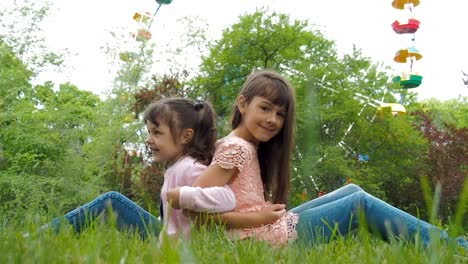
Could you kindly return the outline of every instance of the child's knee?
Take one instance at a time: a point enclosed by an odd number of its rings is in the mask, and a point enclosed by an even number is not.
[[[348,184],[344,187],[347,188],[349,190],[354,193],[354,192],[358,192],[363,191],[363,189],[357,185],[352,183]]]
[[[114,191],[109,191],[102,195],[104,198],[111,199],[120,199],[121,197],[125,197],[125,196],[118,192]]]

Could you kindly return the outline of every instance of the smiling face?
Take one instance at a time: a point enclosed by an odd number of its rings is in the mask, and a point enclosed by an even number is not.
[[[184,144],[185,140],[182,138],[175,140],[168,125],[163,122],[158,122],[159,125],[153,123],[147,120],[146,125],[149,134],[145,142],[151,150],[153,157],[156,162],[166,162],[169,164],[175,163],[178,159],[184,155]]]
[[[260,142],[267,142],[278,134],[283,127],[286,115],[285,107],[279,106],[272,103],[271,101],[264,97],[255,96],[248,104],[244,96],[240,96],[238,102],[238,108],[242,116],[242,121],[239,126],[235,129],[235,133],[239,136],[256,145]]]

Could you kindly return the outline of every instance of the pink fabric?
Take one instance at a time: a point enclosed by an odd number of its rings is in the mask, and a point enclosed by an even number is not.
[[[260,170],[256,146],[245,140],[239,137],[235,136],[231,133],[230,135],[218,141],[214,157],[212,163],[226,169],[238,168],[239,172],[238,174],[229,185],[236,196],[236,207],[233,211],[242,212],[255,212],[271,205],[271,203],[266,201],[264,195],[264,190],[261,178]],[[297,238],[296,227],[298,220],[298,215],[288,212],[275,222],[256,228],[228,230],[229,236],[243,238],[251,237],[267,241],[274,245],[282,245],[295,240]]]
[[[171,236],[177,235],[188,236],[190,235],[190,227],[189,220],[182,212],[182,210],[177,210],[169,206],[166,195],[167,191],[178,186],[191,186],[200,173],[206,170],[207,166],[197,162],[196,160],[189,156],[184,156],[165,171],[164,178],[164,182],[161,191],[161,196],[163,208],[164,222],[167,234]]]
[[[191,187],[193,183],[207,167],[207,166],[197,162],[196,160],[189,156],[184,156],[165,171],[164,178],[164,182],[161,191],[161,197],[163,206],[164,224],[166,227],[166,231],[169,236],[179,235],[189,237],[190,233],[190,225],[189,220],[182,212],[169,206],[166,195],[167,191],[173,188],[184,186],[192,190],[188,192],[180,192],[186,194],[183,199],[185,203],[191,205],[199,211],[216,212],[224,212],[232,210],[235,206],[235,200],[234,193],[227,187],[214,187],[198,190],[195,188]],[[193,198],[189,197],[193,194]]]
[[[208,212],[212,213],[216,212],[221,213],[233,210],[236,206],[236,202],[234,194],[227,184],[223,187],[218,187],[218,186],[206,188],[185,186],[181,187],[180,190],[179,203],[181,208],[199,212]]]

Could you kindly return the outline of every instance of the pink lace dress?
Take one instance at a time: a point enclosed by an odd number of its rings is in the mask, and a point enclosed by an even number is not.
[[[236,197],[236,207],[233,211],[242,212],[255,212],[271,205],[271,203],[266,201],[264,195],[263,183],[262,183],[256,146],[249,142],[232,134],[218,141],[212,163],[226,169],[238,168],[239,172],[228,185],[230,186]],[[228,230],[228,235],[232,237],[237,237],[241,239],[252,237],[253,238],[267,241],[274,245],[282,245],[293,241],[297,238],[296,227],[298,220],[298,215],[288,212],[275,222],[260,227],[254,228],[238,229]]]

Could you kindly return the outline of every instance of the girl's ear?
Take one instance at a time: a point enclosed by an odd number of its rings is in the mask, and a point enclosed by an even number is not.
[[[240,95],[237,99],[237,106],[241,114],[245,113],[244,112],[244,111],[246,104],[246,97],[242,95]]]
[[[193,138],[194,132],[194,130],[189,128],[190,129],[185,129],[182,135],[181,136],[181,142],[182,144],[186,144],[190,142]]]

